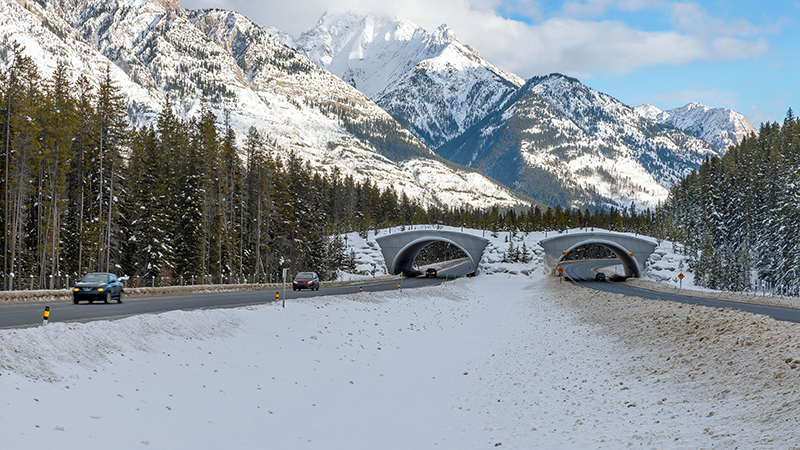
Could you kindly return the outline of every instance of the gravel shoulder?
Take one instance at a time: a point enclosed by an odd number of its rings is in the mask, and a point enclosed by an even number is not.
[[[644,279],[627,279],[625,283],[631,286],[656,292],[660,292],[700,298],[704,298],[742,303],[791,308],[796,309],[800,309],[800,298],[796,297],[785,297],[779,296],[748,293],[728,292],[704,290],[686,289],[681,289],[670,284]],[[598,268],[598,271],[613,272],[613,266]]]
[[[571,285],[551,282],[551,290],[561,293],[552,298],[571,311],[583,322],[594,326],[605,336],[627,348],[627,354],[617,376],[625,379],[629,387],[633,378],[638,392],[648,393],[636,403],[641,414],[652,415],[655,424],[673,421],[680,417],[692,416],[702,427],[703,433],[711,437],[705,444],[718,443],[707,448],[793,448],[794,429],[800,418],[800,325],[740,311],[645,299],[585,289]],[[652,392],[664,391],[663,398],[653,400]],[[650,432],[660,429],[660,425],[654,425]]]

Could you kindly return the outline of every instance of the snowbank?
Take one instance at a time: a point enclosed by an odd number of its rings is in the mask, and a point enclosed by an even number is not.
[[[0,431],[6,448],[225,448],[328,449],[517,448],[616,449],[629,446],[652,448],[776,448],[792,442],[800,406],[800,326],[746,313],[630,298],[587,290],[536,273],[530,277],[502,273],[422,289],[287,301],[285,310],[276,305],[144,315],[117,320],[0,331]]]

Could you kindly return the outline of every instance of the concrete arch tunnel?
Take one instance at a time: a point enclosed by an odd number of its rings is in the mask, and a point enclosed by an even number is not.
[[[627,277],[641,277],[645,269],[646,262],[657,246],[657,241],[653,238],[625,233],[605,231],[594,231],[590,232],[581,232],[565,233],[544,239],[538,243],[545,251],[546,260],[551,267],[556,267],[563,259],[566,254],[575,249],[586,245],[595,244],[604,246],[616,254],[622,263]]]
[[[401,274],[414,274],[413,262],[422,249],[435,242],[444,242],[449,243],[463,250],[468,256],[471,262],[473,271],[477,272],[483,252],[489,242],[487,239],[469,234],[455,231],[437,230],[412,230],[403,232],[388,234],[375,239],[380,247],[389,273],[394,275]]]

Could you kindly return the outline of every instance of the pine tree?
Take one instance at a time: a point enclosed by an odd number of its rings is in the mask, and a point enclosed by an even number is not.
[[[22,55],[20,46],[15,48],[6,91],[8,109],[6,145],[6,214],[8,249],[8,273],[11,278],[11,286],[21,281],[20,273],[31,273],[35,258],[35,254],[30,248],[31,241],[26,241],[26,236],[31,236],[30,226],[35,218],[27,207],[30,203],[34,194],[31,181],[36,173],[36,162],[41,154],[41,122],[35,119],[40,116],[40,107],[44,103],[41,88],[41,81],[37,68],[30,58]]]
[[[47,85],[44,107],[42,111],[43,121],[43,135],[42,139],[44,151],[40,173],[45,176],[39,193],[41,201],[39,204],[40,216],[38,235],[39,263],[39,284],[44,285],[47,276],[60,278],[61,274],[60,260],[63,247],[61,233],[68,205],[67,194],[67,179],[70,163],[74,158],[73,141],[78,123],[78,118],[75,111],[75,100],[72,96],[73,88],[67,77],[67,68],[62,60],[57,66],[52,79]]]
[[[164,277],[171,278],[174,265],[173,251],[173,243],[170,237],[172,223],[168,212],[170,207],[168,162],[155,129],[145,128],[137,132],[133,141],[128,169],[126,206],[128,210],[124,217],[126,233],[126,239],[123,246],[125,258],[124,270],[129,274],[148,279],[158,277],[162,284],[169,282]]]
[[[236,136],[226,117],[225,135],[221,144],[220,163],[219,199],[220,215],[222,222],[221,231],[222,235],[219,243],[220,263],[222,270],[230,276],[235,273],[240,275],[243,270],[241,247],[242,234],[240,221],[242,211],[241,174],[242,170],[236,143]]]
[[[200,118],[194,123],[193,146],[197,149],[200,163],[200,191],[202,195],[202,231],[203,235],[201,249],[203,283],[210,281],[221,274],[221,250],[222,219],[219,206],[220,180],[219,172],[220,162],[220,144],[216,127],[216,117],[205,102],[201,108]],[[210,280],[205,277],[210,276]]]
[[[98,154],[97,181],[97,205],[96,216],[101,235],[98,252],[98,269],[107,272],[118,266],[120,261],[118,227],[115,222],[119,213],[116,202],[117,197],[121,196],[119,192],[119,180],[122,173],[122,149],[126,145],[128,129],[124,101],[118,88],[112,79],[110,67],[107,67],[98,89],[96,109]]]

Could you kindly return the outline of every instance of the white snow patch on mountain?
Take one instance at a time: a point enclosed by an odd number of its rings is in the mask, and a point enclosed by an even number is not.
[[[511,190],[500,186],[480,173],[474,172],[456,171],[437,161],[419,158],[404,162],[401,166],[412,175],[423,188],[427,188],[441,204],[448,205],[459,204],[455,202],[465,202],[478,208],[487,208],[495,205],[501,207],[511,207],[524,205]]]

